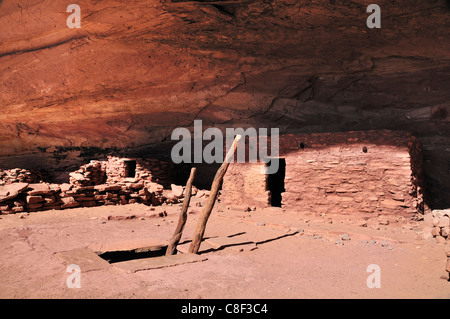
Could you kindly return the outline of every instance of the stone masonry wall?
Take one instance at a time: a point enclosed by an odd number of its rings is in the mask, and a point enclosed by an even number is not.
[[[280,136],[280,156],[286,160],[285,190],[282,194],[282,206],[288,209],[321,213],[373,213],[411,215],[424,210],[423,200],[421,151],[420,145],[414,137],[408,133],[391,131],[362,131],[356,132],[288,135]],[[264,188],[267,184],[267,176],[257,173],[258,169],[250,169],[253,164],[231,164],[223,182],[223,201],[227,203],[240,202],[250,197],[261,206],[269,206],[270,192]],[[246,179],[255,181],[250,187],[245,184]]]
[[[69,174],[69,183],[57,184],[37,182],[33,179],[28,180],[24,179],[20,182],[18,180],[0,187],[0,213],[7,214],[28,211],[28,212],[55,209],[61,209],[77,207],[88,207],[104,205],[111,205],[133,203],[142,203],[150,205],[160,205],[169,197],[172,203],[183,194],[174,195],[170,192],[163,192],[165,187],[158,182],[162,181],[168,184],[170,176],[169,164],[151,159],[146,160],[140,159],[126,159],[115,157],[109,157],[107,161],[100,161],[94,160]],[[126,161],[136,161],[134,177],[128,177],[125,172]]]
[[[43,178],[42,174],[38,172],[20,168],[15,168],[11,169],[0,170],[0,185],[5,185],[13,183],[22,182],[33,183],[40,182]]]
[[[270,195],[266,188],[267,180],[267,176],[263,174],[260,174],[261,170],[265,165],[262,163],[230,163],[229,167],[223,181],[221,193],[221,197],[226,204],[233,205],[244,205],[265,207],[265,206],[269,205],[269,197]]]

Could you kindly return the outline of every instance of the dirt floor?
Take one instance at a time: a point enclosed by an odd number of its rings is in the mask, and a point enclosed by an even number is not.
[[[445,245],[436,243],[427,234],[426,223],[410,221],[400,217],[323,215],[318,216],[304,212],[284,211],[278,208],[259,209],[247,211],[241,207],[225,207],[218,202],[209,220],[204,241],[200,249],[200,257],[192,262],[182,262],[178,265],[128,271],[86,253],[116,247],[135,247],[152,244],[167,244],[175,228],[181,204],[153,208],[139,204],[85,208],[7,215],[0,216],[0,298],[231,298],[450,298],[450,284],[445,268]],[[201,200],[193,198],[180,249],[188,246],[202,209]],[[67,282],[70,273],[66,271],[69,264],[77,264],[80,268],[80,288],[69,288]],[[373,264],[380,266],[380,288],[369,288],[367,282],[372,273],[368,271],[368,266]]]

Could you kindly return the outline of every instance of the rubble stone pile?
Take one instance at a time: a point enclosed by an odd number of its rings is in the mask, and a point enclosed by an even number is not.
[[[450,209],[446,209],[442,210],[432,210],[432,214],[433,220],[432,218],[433,227],[431,231],[432,236],[434,237],[437,243],[445,243],[446,241],[450,241]]]
[[[158,183],[161,180],[168,182],[168,175],[164,170],[168,168],[167,163],[162,163],[157,160],[126,159],[114,157],[109,157],[107,161],[100,161],[94,160],[69,174],[69,183],[57,184],[41,182],[36,183],[34,179],[17,179],[0,187],[0,213],[5,214],[21,212],[30,212],[54,209],[63,209],[77,207],[89,207],[105,205],[112,205],[134,203],[140,203],[157,206],[165,202],[172,203],[178,202],[183,196],[183,187],[175,185],[177,189],[181,187],[181,192],[177,192],[164,190],[164,186]],[[25,169],[24,176],[32,176]],[[155,181],[153,176],[160,176]],[[21,169],[17,169],[21,174]]]
[[[79,186],[91,186],[103,184],[113,184],[122,182],[126,179],[135,178],[140,180],[156,182],[164,186],[170,186],[171,182],[175,173],[173,168],[169,163],[155,159],[137,159],[121,158],[109,155],[106,161],[93,160],[89,163],[80,167],[79,169],[69,174],[71,184]]]
[[[69,174],[69,180],[72,185],[81,186],[90,186],[102,184],[106,182],[106,163],[101,161],[91,161],[90,163],[82,166],[76,171]]]
[[[0,185],[5,185],[13,183],[21,182],[30,183],[36,183],[42,181],[42,175],[37,172],[25,169],[17,168],[12,169],[0,170]]]

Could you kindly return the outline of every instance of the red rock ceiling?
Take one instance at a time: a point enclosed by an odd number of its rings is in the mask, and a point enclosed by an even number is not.
[[[400,1],[377,0],[382,9],[382,29],[368,29],[366,8],[372,1],[321,0],[313,1],[217,1],[213,3],[202,1],[77,1],[81,8],[81,29],[69,29],[66,24],[68,6],[73,1],[28,0],[22,1],[0,0],[0,156],[35,153],[41,148],[82,146],[130,148],[154,145],[169,138],[172,128],[191,125],[194,119],[204,119],[204,125],[278,127],[284,132],[314,132],[377,129],[387,128],[412,131],[424,142],[429,187],[440,204],[450,188],[450,33],[450,5],[444,0]]]

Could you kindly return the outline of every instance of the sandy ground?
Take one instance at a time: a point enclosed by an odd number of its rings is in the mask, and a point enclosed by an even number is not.
[[[180,205],[158,207],[153,210],[141,204],[96,207],[0,216],[0,298],[7,298],[275,298],[450,298],[450,284],[445,268],[445,245],[434,243],[433,238],[423,239],[420,235],[424,230],[425,222],[413,222],[398,218],[315,215],[272,208],[246,212],[239,208],[224,207],[219,203],[215,208],[208,223],[205,236],[209,238],[232,238],[236,244],[216,249],[201,250],[201,255],[208,260],[155,269],[145,270],[129,273],[111,264],[101,267],[80,265],[80,288],[69,288],[67,266],[71,263],[70,252],[77,249],[120,242],[137,243],[144,241],[166,243],[171,237],[176,225]],[[182,241],[186,242],[191,239],[202,208],[193,199]],[[366,271],[371,263],[380,266],[380,288],[368,288],[367,279],[374,273]],[[61,253],[69,253],[69,258],[61,258]],[[165,211],[167,216],[159,217],[160,211]],[[117,215],[128,219],[117,219]]]

